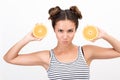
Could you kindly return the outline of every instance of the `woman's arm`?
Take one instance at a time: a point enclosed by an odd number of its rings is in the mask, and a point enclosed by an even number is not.
[[[32,32],[31,32],[27,34],[23,39],[19,41],[8,50],[8,51],[4,56],[4,60],[9,63],[20,65],[41,65],[46,61],[47,63],[46,59],[47,61],[49,57],[49,54],[48,56],[49,51],[44,51],[36,52],[28,54],[19,54],[20,50],[26,45],[30,42],[36,40],[42,40],[40,39],[35,38],[32,34]]]
[[[103,36],[103,39],[110,43],[114,50],[120,53],[120,41],[116,39],[110,35],[107,34]]]
[[[86,52],[87,56],[86,54],[87,58],[90,58],[90,60],[97,59],[104,59],[113,58],[120,57],[120,41],[119,41],[113,37],[102,30],[101,29],[97,29],[99,30],[99,34],[97,38],[94,40],[92,41],[96,41],[98,39],[103,39],[107,41],[112,47],[110,48],[106,48],[92,45],[88,45],[84,46],[85,54]]]

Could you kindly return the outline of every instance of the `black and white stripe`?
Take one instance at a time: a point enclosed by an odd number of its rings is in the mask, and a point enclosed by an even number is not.
[[[57,60],[53,52],[53,51],[52,49],[50,53],[51,55],[51,61],[50,66],[47,72],[48,72],[48,76],[50,80],[89,80],[89,68],[85,60],[82,52],[81,47],[79,47],[78,57],[74,62],[68,63],[62,63]]]

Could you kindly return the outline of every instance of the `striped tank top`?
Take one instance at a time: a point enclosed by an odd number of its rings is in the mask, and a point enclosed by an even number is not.
[[[51,80],[89,80],[89,68],[84,58],[83,54],[82,47],[79,47],[78,50],[78,56],[76,60],[74,62],[66,63],[59,62],[55,56],[53,50],[50,51],[51,59],[49,68],[47,72],[48,74],[48,78]]]

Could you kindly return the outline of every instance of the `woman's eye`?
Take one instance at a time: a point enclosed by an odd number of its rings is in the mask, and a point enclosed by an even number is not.
[[[68,30],[68,32],[73,32],[73,30]]]
[[[60,29],[59,31],[58,29],[58,32],[62,32],[64,31]]]

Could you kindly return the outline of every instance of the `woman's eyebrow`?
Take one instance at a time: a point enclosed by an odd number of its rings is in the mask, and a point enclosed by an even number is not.
[[[70,30],[74,30],[74,28],[69,28],[71,29],[67,29]]]

